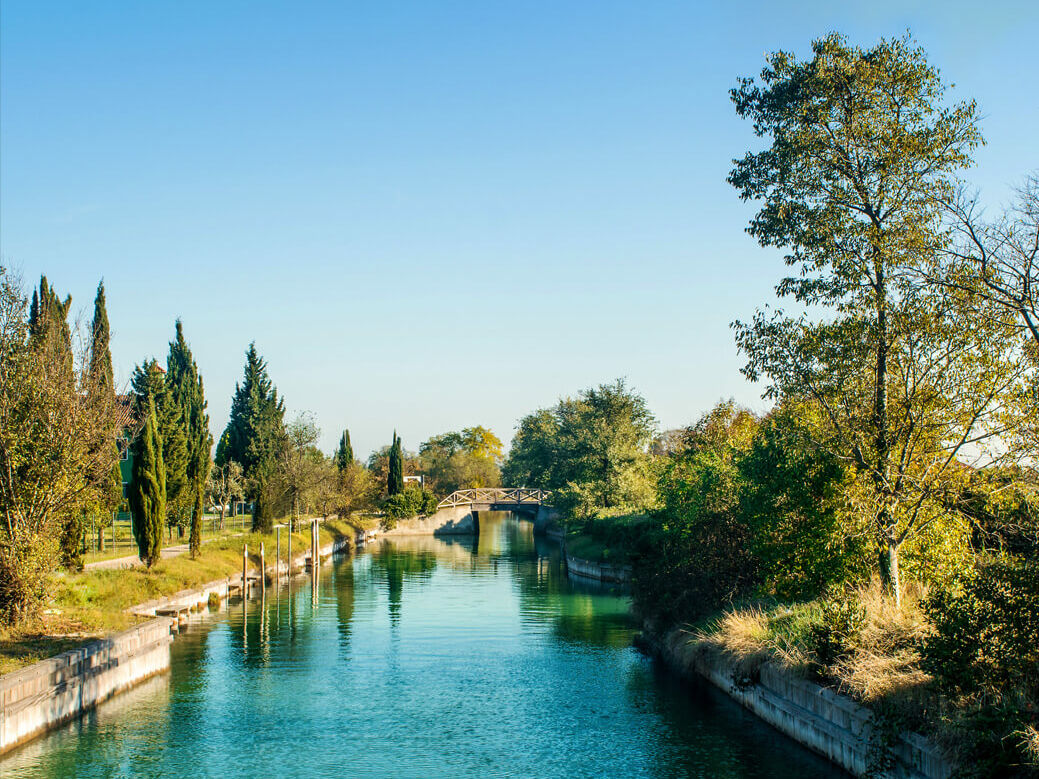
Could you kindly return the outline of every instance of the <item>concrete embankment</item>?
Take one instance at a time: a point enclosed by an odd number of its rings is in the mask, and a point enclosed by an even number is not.
[[[397,521],[391,529],[380,529],[378,535],[383,536],[450,535],[474,535],[479,533],[479,512],[466,504],[442,509],[430,515],[423,515],[410,519]],[[551,536],[557,530],[556,523],[559,517],[553,508],[546,506],[539,506],[536,511],[524,516],[534,523],[535,534],[547,534]]]
[[[469,506],[458,506],[439,510],[435,514],[421,516],[410,519],[397,521],[391,529],[379,529],[379,536],[444,535],[470,535],[479,533],[477,515]]]
[[[887,739],[874,729],[872,712],[845,696],[793,675],[773,663],[763,663],[748,681],[737,685],[735,679],[742,676],[734,660],[690,641],[690,635],[682,630],[673,630],[661,639],[647,638],[643,642],[670,667],[687,678],[704,678],[725,692],[743,706],[789,737],[829,759],[855,776],[874,776],[895,779],[948,779],[955,768],[936,746],[918,734],[904,733]]]
[[[128,630],[93,642],[0,677],[0,754],[67,722],[110,698],[143,682],[154,675],[168,671],[170,666],[170,646],[180,623],[185,622],[189,612],[202,612],[212,593],[223,601],[235,587],[241,592],[242,574],[130,607],[129,612],[152,618]],[[308,568],[311,554],[309,549],[293,557],[292,562],[270,563],[266,566],[267,579],[294,574]],[[350,549],[351,539],[344,536],[322,546],[318,549],[319,563],[335,553]],[[258,581],[259,571],[255,567],[247,572],[247,582]],[[159,613],[173,616],[154,616]]]
[[[586,560],[572,556],[568,553],[564,553],[568,574],[605,582],[629,583],[631,579],[631,566],[622,565]]]
[[[170,664],[170,645],[176,622],[170,618],[158,617],[128,630],[53,657],[0,678],[0,754],[46,731],[70,720],[87,710],[156,674],[168,671]]]

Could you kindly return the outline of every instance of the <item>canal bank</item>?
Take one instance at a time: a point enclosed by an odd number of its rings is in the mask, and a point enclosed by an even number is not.
[[[170,668],[170,646],[178,632],[193,616],[207,613],[212,602],[225,603],[232,591],[247,595],[262,589],[259,568],[246,568],[243,573],[133,606],[129,611],[148,620],[127,630],[97,640],[0,677],[0,755],[76,718],[113,697],[129,690]],[[264,566],[267,583],[275,584],[281,576],[288,580],[311,567],[312,550],[307,550],[291,559]],[[350,538],[341,536],[317,548],[319,565],[333,555],[350,549]]]
[[[857,777],[881,777],[893,779],[949,779],[955,768],[935,745],[918,734],[903,731],[893,736],[876,728],[873,713],[850,698],[795,675],[772,662],[764,662],[748,673],[731,657],[696,640],[687,630],[674,628],[659,636],[648,630],[639,637],[639,645],[657,657],[675,672],[689,680],[705,680],[777,730]]]
[[[376,777],[606,776],[723,776],[732,779],[842,777],[846,774],[777,733],[713,688],[690,691],[631,645],[638,626],[630,616],[630,601],[617,587],[567,577],[558,543],[534,537],[532,523],[488,516],[478,536],[387,538],[321,567],[318,582],[299,576],[293,586],[187,624],[170,648],[171,671],[10,753],[0,765],[5,779],[144,775],[161,779],[195,776]]]

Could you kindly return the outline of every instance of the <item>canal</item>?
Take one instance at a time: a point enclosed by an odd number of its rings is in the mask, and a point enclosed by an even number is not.
[[[799,777],[847,776],[775,732],[712,688],[683,684],[630,646],[636,628],[623,592],[566,579],[556,543],[533,537],[531,525],[506,515],[483,516],[479,539],[391,538],[323,567],[316,593],[305,576],[290,588],[270,589],[265,602],[235,603],[188,628],[172,645],[172,671],[99,707],[96,711],[15,751],[0,763],[3,777]]]

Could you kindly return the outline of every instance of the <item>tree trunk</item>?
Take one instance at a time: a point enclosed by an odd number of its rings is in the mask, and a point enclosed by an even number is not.
[[[899,561],[899,545],[894,539],[889,539],[887,552],[888,558],[889,586],[892,595],[897,609],[901,610],[901,595]]]

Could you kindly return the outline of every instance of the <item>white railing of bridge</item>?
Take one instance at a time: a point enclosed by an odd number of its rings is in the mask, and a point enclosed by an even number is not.
[[[526,505],[541,505],[547,503],[551,495],[550,491],[533,488],[476,488],[455,491],[438,503],[438,509],[455,507],[472,504],[503,504]]]

